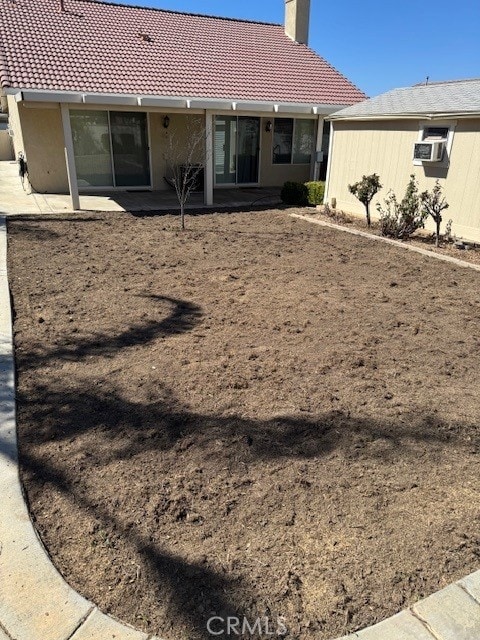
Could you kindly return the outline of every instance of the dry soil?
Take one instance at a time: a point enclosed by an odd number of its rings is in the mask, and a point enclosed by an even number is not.
[[[34,522],[54,562],[71,585],[107,612],[167,640],[210,638],[206,624],[212,615],[276,621],[282,616],[291,639],[328,639],[378,621],[476,569],[480,565],[479,434],[480,310],[478,273],[289,217],[283,210],[190,216],[183,234],[176,216],[137,217],[115,214],[9,221],[9,270],[15,313],[15,340],[18,377],[18,421],[22,474]]]

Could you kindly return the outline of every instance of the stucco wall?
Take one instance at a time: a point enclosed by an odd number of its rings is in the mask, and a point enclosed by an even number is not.
[[[168,167],[172,163],[179,164],[185,162],[188,156],[188,145],[193,145],[192,161],[204,165],[204,144],[202,136],[204,129],[204,119],[202,115],[193,116],[185,114],[169,114],[170,122],[169,126],[166,130],[163,125],[165,113],[149,113],[150,130],[152,186],[153,190],[165,190],[169,188],[163,176],[171,177]]]
[[[18,157],[18,153],[24,150],[24,145],[20,120],[18,105],[13,96],[9,95],[7,98],[9,121],[9,126],[13,134],[12,140],[15,158]]]
[[[7,129],[0,129],[0,160],[4,161],[13,160],[13,151],[12,140],[10,136]]]
[[[439,169],[432,165],[414,166],[412,161],[413,145],[417,140],[420,120],[375,122],[335,122],[327,197],[329,202],[336,197],[337,207],[348,212],[363,214],[364,207],[348,190],[348,185],[367,175],[375,172],[379,175],[383,188],[372,202],[372,218],[377,215],[375,204],[385,198],[389,189],[393,190],[400,199],[404,195],[410,174],[414,174],[418,180],[420,190],[432,189],[438,177],[443,188],[445,196],[450,206],[444,213],[444,220],[453,219],[452,233],[476,241],[480,241],[480,151],[480,119],[467,120],[458,120],[453,139],[448,169]],[[434,229],[433,223],[429,220],[427,228]]]
[[[68,192],[68,183],[65,160],[62,122],[60,109],[58,105],[53,108],[31,108],[19,102],[19,114],[22,130],[24,145],[24,149],[28,165],[30,182],[34,190],[40,193],[61,193]]]

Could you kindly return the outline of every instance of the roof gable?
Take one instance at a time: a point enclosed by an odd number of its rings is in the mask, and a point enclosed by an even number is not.
[[[60,0],[0,0],[2,19],[0,23],[0,75],[3,88],[14,88],[142,95],[196,97],[241,100],[268,100],[298,103],[345,105],[363,100],[366,96],[335,69],[306,46],[294,42],[285,35],[283,26],[279,25],[189,14],[88,0],[64,0],[65,11],[60,12]]]

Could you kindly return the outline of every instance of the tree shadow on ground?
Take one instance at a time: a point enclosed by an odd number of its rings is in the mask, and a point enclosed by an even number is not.
[[[115,335],[104,332],[97,332],[93,335],[72,338],[71,342],[63,345],[56,345],[50,350],[46,349],[42,343],[37,343],[30,353],[22,355],[22,364],[30,369],[47,365],[49,360],[72,361],[81,361],[93,356],[112,357],[123,349],[140,345],[145,345],[157,339],[184,333],[193,329],[200,321],[203,315],[201,307],[191,302],[166,296],[154,295],[148,295],[147,297],[160,304],[166,304],[170,309],[168,315],[160,321],[152,320],[134,325]]]
[[[163,451],[179,444],[179,460],[183,459],[182,452],[192,446],[207,449],[210,442],[225,442],[225,450],[218,453],[218,467],[283,459],[285,465],[296,459],[321,458],[333,452],[343,452],[352,462],[357,457],[380,456],[385,463],[414,456],[416,443],[441,447],[449,442],[459,445],[458,433],[464,425],[445,425],[430,415],[417,416],[411,421],[377,421],[350,417],[340,412],[330,412],[307,420],[293,416],[283,416],[268,420],[247,419],[237,416],[206,416],[185,410],[164,390],[164,401],[148,404],[132,403],[113,390],[98,392],[63,388],[57,383],[54,388],[38,388],[26,396],[20,392],[18,398],[22,420],[36,427],[21,436],[21,460],[22,470],[40,487],[51,485],[64,494],[76,509],[81,508],[109,531],[125,538],[143,560],[155,583],[171,594],[171,615],[193,640],[212,638],[206,627],[209,616],[252,618],[252,609],[244,609],[245,593],[251,603],[256,601],[255,587],[246,579],[232,578],[201,564],[171,554],[131,524],[127,527],[115,511],[105,507],[115,496],[115,486],[103,506],[89,496],[88,488],[81,487],[91,468],[136,458],[149,451]],[[86,439],[83,453],[88,454],[88,460],[80,478],[71,470],[61,455],[45,460],[41,453],[43,444],[52,440],[58,443],[80,439],[88,431],[92,437]],[[380,441],[384,444],[380,452],[368,447]],[[76,447],[76,455],[83,450]]]
[[[43,483],[49,483],[66,496],[71,503],[92,515],[107,530],[126,537],[147,566],[157,585],[167,586],[162,593],[164,597],[167,590],[172,594],[171,602],[171,617],[178,622],[179,628],[185,628],[193,639],[211,639],[212,635],[207,630],[208,618],[216,614],[226,620],[228,616],[244,617],[245,613],[242,609],[241,599],[236,597],[237,588],[241,586],[242,591],[249,587],[245,584],[234,581],[198,563],[188,562],[179,555],[173,555],[152,542],[133,527],[127,527],[112,513],[96,502],[92,502],[84,492],[79,491],[78,481],[74,481],[59,467],[35,455],[23,452],[21,458],[22,467]],[[199,593],[205,605],[205,614],[199,613],[196,606],[199,601]],[[164,638],[164,630],[160,629],[156,632]]]
[[[268,460],[320,459],[333,452],[348,452],[350,459],[358,455],[396,459],[415,455],[415,443],[441,447],[449,441],[461,446],[465,425],[445,424],[429,413],[378,420],[352,416],[340,411],[329,411],[313,416],[283,415],[264,420],[235,415],[206,415],[193,411],[182,405],[171,390],[164,386],[159,388],[158,399],[148,403],[126,399],[112,381],[101,389],[93,389],[84,381],[73,388],[60,376],[52,377],[48,386],[34,381],[26,391],[18,390],[19,415],[21,426],[20,457],[23,471],[38,487],[49,484],[94,518],[127,539],[149,568],[156,584],[168,584],[173,615],[188,632],[190,638],[206,639],[212,637],[206,628],[207,613],[199,612],[191,603],[205,602],[204,610],[222,617],[252,615],[244,609],[245,593],[249,592],[251,601],[255,601],[255,588],[246,581],[235,580],[212,569],[171,554],[132,526],[127,527],[115,513],[90,498],[87,490],[82,489],[83,478],[78,478],[70,471],[68,462],[54,456],[47,460],[42,455],[42,445],[54,441],[58,444],[84,440],[83,452],[89,454],[91,465],[106,464],[111,461],[131,459],[150,451],[165,452],[180,444],[184,447],[197,446],[206,449],[213,440],[228,445],[218,454],[218,465],[228,463],[233,450],[234,464]],[[90,356],[110,357],[122,349],[139,344],[147,344],[159,336],[168,336],[190,331],[200,320],[202,312],[198,306],[186,301],[154,295],[155,300],[167,303],[172,310],[163,321],[135,325],[119,335],[97,334],[88,338],[81,338],[74,344],[18,355],[19,375],[43,365],[55,368],[63,360],[81,361]],[[365,445],[382,442],[381,450]]]

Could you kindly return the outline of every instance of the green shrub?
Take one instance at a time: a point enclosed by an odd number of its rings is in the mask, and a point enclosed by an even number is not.
[[[408,183],[405,195],[399,203],[394,193],[390,192],[388,196],[384,201],[384,207],[377,203],[377,209],[380,216],[381,235],[399,239],[407,239],[417,230],[424,227],[428,213],[422,209],[421,199],[418,193],[418,186],[414,175],[412,174]]]
[[[325,187],[325,182],[321,181],[312,181],[304,183],[308,191],[308,204],[313,205],[313,206],[323,204],[324,195]]]
[[[308,189],[304,184],[296,182],[288,181],[284,183],[280,196],[283,202],[288,205],[305,206],[308,204]]]

